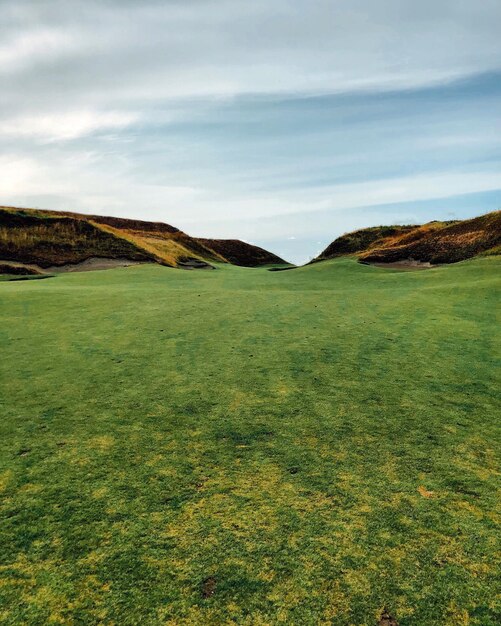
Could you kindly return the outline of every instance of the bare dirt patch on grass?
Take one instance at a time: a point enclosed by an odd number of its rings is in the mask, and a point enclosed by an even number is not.
[[[126,267],[144,264],[144,261],[136,261],[124,258],[109,258],[91,257],[81,262],[65,264],[60,266],[52,266],[44,269],[47,272],[52,272],[56,273],[67,272],[76,272],[111,269],[121,267]]]
[[[215,592],[216,588],[216,579],[211,576],[206,579],[202,582],[201,589],[201,594],[203,599],[207,599],[213,596]]]
[[[390,615],[387,609],[385,608],[382,613],[380,618],[378,622],[378,626],[398,626],[398,623],[394,617]]]
[[[396,269],[406,271],[420,270],[424,270],[431,269],[438,266],[432,264],[428,262],[422,262],[417,260],[411,259],[405,259],[400,261],[384,263],[386,262],[376,262],[372,263],[364,262],[364,264],[370,265],[376,267],[387,269]]]

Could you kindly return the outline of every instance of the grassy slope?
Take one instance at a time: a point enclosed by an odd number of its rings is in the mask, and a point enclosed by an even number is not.
[[[313,262],[334,258],[345,255],[357,253],[361,261],[375,263],[397,262],[412,259],[435,264],[459,262],[480,254],[496,255],[501,253],[501,211],[495,211],[475,218],[459,221],[440,222],[436,221],[419,226],[378,226],[347,233],[334,240]]]
[[[79,262],[93,256],[114,258],[119,257],[151,260],[173,267],[183,266],[187,261],[195,259],[210,264],[214,262],[229,263],[245,266],[259,266],[286,262],[275,255],[259,247],[236,240],[214,240],[193,238],[169,224],[130,219],[33,209],[20,209],[0,206],[0,260],[11,260],[27,263],[36,263],[43,267]]]
[[[53,279],[1,284],[0,427],[0,622],[7,624],[276,624],[375,624],[385,605],[401,625],[497,625],[495,598],[499,426],[498,316],[501,260],[493,256],[415,274],[362,266],[347,257],[283,273],[223,266],[217,273],[178,272],[157,266],[63,275]]]
[[[211,239],[197,238],[198,242],[212,250],[231,263],[236,265],[248,267],[254,267],[270,265],[289,265],[285,260],[270,252],[262,248],[239,240],[229,239]]]
[[[398,225],[394,226],[382,226],[370,227],[347,233],[337,238],[317,257],[312,262],[316,262],[356,253],[370,249],[376,246],[398,238],[403,235],[419,229],[419,226],[413,225]]]
[[[422,226],[396,240],[387,242],[361,255],[360,259],[369,262],[390,262],[410,258],[435,264],[457,262],[485,253],[498,253],[501,242],[501,211],[496,211],[476,218],[450,223],[433,222]]]
[[[164,233],[152,230],[150,231],[141,231],[126,229],[119,229],[102,223],[100,227],[104,230],[123,238],[151,254],[161,262],[170,266],[175,267],[184,260],[192,258],[214,262],[214,261],[225,262],[225,259],[199,244],[196,240],[179,231],[174,233]]]
[[[33,211],[2,209],[0,206],[0,260],[11,261],[38,265],[42,267],[59,266],[69,263],[79,263],[91,257],[124,258],[140,261],[153,261],[152,255],[113,233],[106,232],[90,222],[79,219],[49,215]]]

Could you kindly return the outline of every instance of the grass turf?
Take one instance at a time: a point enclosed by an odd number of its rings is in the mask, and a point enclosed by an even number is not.
[[[493,625],[499,623],[497,550],[499,417],[499,296],[501,259],[492,257],[419,272],[400,272],[359,265],[353,259],[340,259],[281,273],[224,266],[213,272],[186,272],[151,266],[62,275],[50,280],[0,283],[0,402],[0,623],[5,624],[311,624],[356,625],[377,624],[385,606],[401,625]]]

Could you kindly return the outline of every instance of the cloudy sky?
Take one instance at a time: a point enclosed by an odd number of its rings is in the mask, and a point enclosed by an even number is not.
[[[501,3],[497,0],[79,0],[0,0],[0,204],[70,210],[166,221],[196,236],[239,237],[270,249],[298,263],[309,259],[341,232],[368,225],[473,216],[501,207]]]

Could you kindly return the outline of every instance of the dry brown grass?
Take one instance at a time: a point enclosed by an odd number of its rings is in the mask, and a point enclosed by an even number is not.
[[[277,264],[284,264],[287,262],[276,255],[259,247],[239,240],[227,239],[197,239],[198,242],[214,251],[214,253],[219,255],[232,264],[244,266],[257,266]]]
[[[129,242],[97,227],[87,221],[65,217],[47,217],[37,212],[31,212],[0,209],[0,259],[38,265],[42,267],[56,266],[83,261],[90,257],[123,258],[134,260],[152,260],[152,255]]]
[[[493,254],[498,253],[501,242],[501,211],[496,211],[473,219],[453,222],[433,222],[422,226],[402,236],[383,242],[376,247],[372,247],[360,255],[360,261],[381,263],[388,262],[395,262],[410,259],[433,263],[452,263],[467,259],[480,254],[488,253]]]
[[[448,263],[460,261],[481,254],[499,254],[501,250],[501,210],[468,220],[441,222],[436,221],[418,226],[377,226],[348,233],[334,240],[314,261],[318,261],[350,254],[358,254],[361,261],[379,263],[397,262],[411,259],[431,263]]]
[[[173,267],[179,267],[191,259],[206,263],[217,262],[251,266],[284,262],[274,255],[258,247],[236,240],[210,240],[194,238],[168,224],[129,219],[33,209],[19,209],[11,207],[0,207],[0,259],[20,261],[26,263],[35,263],[43,267],[79,262],[91,257],[125,258],[135,260],[151,260]]]
[[[122,237],[142,249],[155,256],[156,260],[160,263],[175,267],[181,262],[186,259],[193,258],[205,261],[209,260],[213,261],[226,262],[225,258],[217,254],[213,251],[201,245],[194,239],[185,234],[180,231],[170,232],[155,230],[150,231],[146,230],[134,230],[118,228],[105,224],[98,224],[100,228],[117,236]]]

